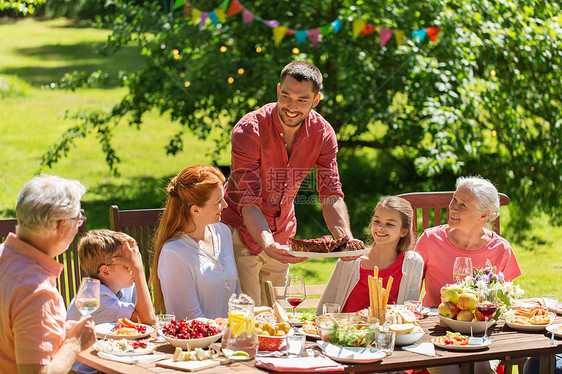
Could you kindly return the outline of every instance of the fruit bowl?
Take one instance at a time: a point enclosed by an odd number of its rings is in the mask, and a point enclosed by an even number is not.
[[[261,351],[280,351],[285,344],[286,340],[286,336],[276,336],[258,335],[258,341],[259,345],[258,349]]]
[[[218,334],[207,337],[196,339],[177,339],[163,334],[162,330],[159,330],[159,332],[172,346],[176,347],[180,347],[185,350],[197,348],[206,348],[208,347],[222,337],[224,333],[222,332]]]
[[[379,324],[379,320],[373,317],[358,315],[354,313],[337,313],[323,315],[316,317],[316,324],[318,332],[322,340],[337,346],[356,347],[368,347],[375,338]]]
[[[482,333],[485,331],[486,325],[485,321],[473,321],[469,322],[465,321],[460,321],[452,319],[439,315],[440,321],[456,332],[459,332],[465,334],[470,334],[472,326],[472,333]],[[494,325],[497,322],[492,318],[487,324],[488,328]]]

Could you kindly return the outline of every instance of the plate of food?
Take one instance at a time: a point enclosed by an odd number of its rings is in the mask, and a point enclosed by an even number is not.
[[[387,355],[378,349],[359,347],[342,347],[334,345],[324,341],[319,340],[316,343],[322,350],[324,354],[335,361],[343,363],[370,363],[379,361]]]
[[[306,336],[316,340],[321,339],[320,334],[319,336],[318,331],[315,323],[316,322],[312,321],[313,322],[305,321],[302,326],[298,331],[302,334],[306,335]]]
[[[283,246],[288,252],[290,254],[296,257],[321,258],[324,257],[344,257],[359,256],[368,252],[368,250],[362,241],[355,239],[350,239],[346,236],[336,240],[331,235],[327,235],[320,238],[302,240],[293,238],[289,238],[288,246]]]
[[[550,333],[554,333],[555,336],[561,338],[562,338],[562,324],[553,324],[548,326],[547,325],[546,330]]]
[[[467,350],[478,350],[483,349],[489,346],[492,342],[492,340],[480,338],[472,338],[468,336],[457,333],[459,332],[454,333],[448,330],[446,335],[432,338],[432,343],[436,346],[440,348],[451,350],[460,350],[458,351]]]
[[[151,326],[133,322],[125,318],[117,320],[117,323],[106,323],[95,325],[95,331],[98,337],[103,339],[107,338],[112,339],[119,339],[123,338],[128,339],[136,339],[143,338],[151,334],[155,329]]]
[[[555,317],[554,313],[549,313],[545,307],[534,306],[529,308],[522,308],[512,309],[505,314],[506,324],[511,328],[515,330],[528,331],[543,331],[549,324],[553,322]]]
[[[136,356],[150,354],[155,350],[157,346],[152,343],[141,341],[134,341],[128,340],[123,338],[119,340],[109,340],[97,341],[93,346],[93,348],[99,351],[112,354],[118,356]]]
[[[306,322],[314,322],[316,318],[316,315],[312,313],[303,313],[297,312],[294,318],[292,313],[288,313],[287,317],[288,319],[287,323],[288,322],[292,325],[300,327],[301,326]]]

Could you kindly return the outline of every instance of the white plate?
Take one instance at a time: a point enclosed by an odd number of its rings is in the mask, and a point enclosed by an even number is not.
[[[323,253],[315,252],[291,251],[287,245],[280,246],[288,251],[286,252],[291,255],[296,257],[319,258],[325,258],[346,257],[350,257],[359,256],[367,253],[370,249],[365,249],[349,251]]]
[[[550,333],[552,333],[554,330],[554,334],[557,338],[558,337],[562,338],[562,332],[557,332],[555,331],[559,328],[558,327],[562,326],[562,324],[560,323],[558,324],[553,324],[546,327],[546,330]]]
[[[547,324],[533,325],[523,325],[511,322],[506,322],[506,324],[511,328],[515,330],[526,331],[542,331],[548,326],[550,326]]]
[[[432,338],[432,343],[436,346],[444,349],[453,350],[457,350],[461,351],[465,350],[469,351],[474,350],[479,350],[488,347],[492,342],[492,340],[485,340],[482,344],[474,345],[448,345],[439,343],[434,340],[437,338]]]
[[[137,339],[145,337],[149,335],[154,331],[153,327],[148,325],[140,324],[146,327],[146,331],[144,334],[138,333],[135,335],[128,336],[122,335],[115,335],[112,330],[118,323],[102,323],[104,324],[95,325],[95,331],[98,337],[102,338],[115,339],[119,340],[124,338],[127,339]]]
[[[440,320],[456,332],[459,332],[463,334],[471,334],[471,326],[473,333],[483,333],[486,325],[484,321],[474,321],[470,322],[460,321],[455,320],[439,315]],[[496,323],[496,321],[492,319],[487,323],[488,329]]]
[[[339,347],[323,341],[319,340],[316,343],[322,350],[325,355],[336,361],[343,363],[370,363],[378,361],[387,355],[384,353],[376,349],[357,347]]]
[[[147,348],[138,348],[133,351],[129,351],[125,352],[115,351],[111,350],[108,346],[111,341],[97,341],[93,346],[94,349],[117,356],[135,356],[151,354],[155,350],[157,346],[152,343],[147,343]]]
[[[321,339],[320,335],[316,334],[307,333],[302,327],[298,329],[298,332],[307,336],[308,337],[315,339]]]

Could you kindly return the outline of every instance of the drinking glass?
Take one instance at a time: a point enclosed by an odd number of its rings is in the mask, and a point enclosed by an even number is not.
[[[542,298],[542,302],[543,306],[547,308],[548,312],[552,312],[556,314],[557,313],[558,297],[559,296],[553,295],[543,295]]]
[[[287,346],[287,356],[290,358],[300,357],[303,356],[306,340],[306,335],[302,334],[291,334],[286,336]]]
[[[156,316],[156,321],[155,328],[156,326],[157,335],[162,336],[157,340],[160,341],[166,341],[163,337],[163,336],[160,330],[166,325],[170,323],[171,321],[176,319],[175,315],[171,314],[160,314]]]
[[[75,305],[82,315],[86,316],[90,314],[99,308],[100,304],[100,281],[94,278],[84,277],[82,280],[75,299]]]
[[[457,284],[461,283],[466,277],[471,275],[473,270],[472,269],[472,263],[471,258],[467,257],[457,257],[455,260],[453,270],[453,275],[454,279]]]
[[[290,275],[287,281],[284,292],[284,297],[286,301],[290,304],[293,310],[293,316],[291,324],[294,324],[294,321],[296,321],[296,307],[301,304],[304,300],[306,296],[305,289],[304,277],[301,275]]]
[[[341,305],[336,303],[327,303],[323,304],[323,310],[322,314],[326,314],[330,313],[331,314],[336,313],[340,313],[341,307]]]
[[[485,333],[483,337],[484,340],[491,340],[487,334],[487,322],[493,318],[498,308],[497,297],[497,293],[494,287],[491,289],[486,289],[480,290],[478,298],[478,302],[476,306],[477,310],[481,313],[484,318],[485,322]]]
[[[381,351],[389,357],[393,352],[395,344],[395,332],[386,330],[379,330],[377,334],[376,343],[376,348]]]

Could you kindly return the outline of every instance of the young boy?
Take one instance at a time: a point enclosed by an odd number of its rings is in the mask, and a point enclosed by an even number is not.
[[[137,244],[133,238],[123,233],[103,229],[89,231],[80,241],[78,248],[80,264],[84,276],[100,279],[100,307],[91,314],[95,324],[108,323],[115,323],[120,318],[128,318],[135,322],[153,325],[156,321],[149,291],[143,269],[142,259]],[[75,299],[73,299],[67,313],[67,320],[79,320],[81,315],[75,304]],[[78,372],[95,372],[95,370],[76,361],[72,369]]]

